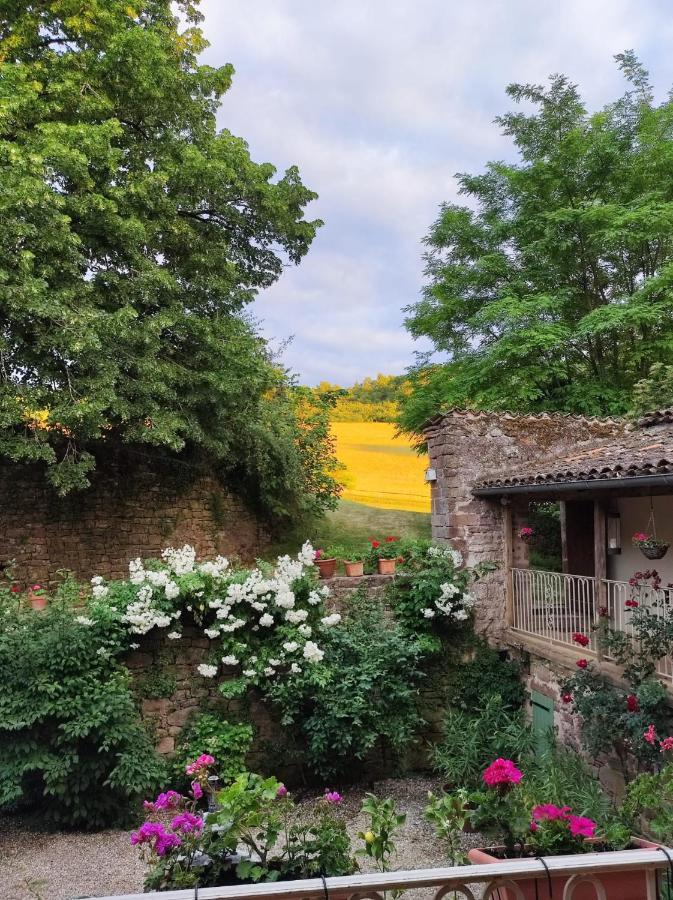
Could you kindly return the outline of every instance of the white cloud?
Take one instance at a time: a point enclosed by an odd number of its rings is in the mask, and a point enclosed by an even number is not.
[[[412,360],[414,345],[402,327],[401,308],[417,298],[422,280],[421,241],[443,200],[456,200],[455,172],[480,170],[488,159],[512,157],[512,148],[491,121],[510,106],[503,90],[510,81],[541,82],[552,72],[563,71],[579,85],[591,108],[612,100],[623,87],[612,54],[633,46],[650,66],[662,96],[673,79],[669,47],[673,26],[664,0],[571,0],[553,4],[530,0],[473,0],[471,4],[436,0],[307,2],[303,0],[202,0],[205,33],[211,44],[205,60],[213,64],[232,61],[237,73],[220,115],[221,124],[248,140],[254,158],[273,161],[280,169],[296,162],[306,183],[321,195],[310,212],[326,222],[306,260],[257,300],[253,313],[265,320],[265,331],[280,338],[296,334],[285,358],[308,382],[327,378],[345,383],[377,371],[398,372]]]

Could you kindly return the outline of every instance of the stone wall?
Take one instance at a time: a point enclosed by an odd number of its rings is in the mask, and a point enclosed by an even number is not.
[[[200,556],[237,555],[246,560],[254,558],[269,538],[254,514],[206,468],[186,463],[161,463],[122,452],[100,460],[89,488],[60,499],[45,481],[43,469],[37,466],[0,465],[0,565],[15,559],[17,580],[43,583],[54,577],[57,569],[71,569],[79,578],[88,579],[94,573],[117,578],[127,573],[129,558],[155,556],[167,545],[193,544]]]
[[[504,556],[503,507],[499,499],[476,498],[472,494],[472,486],[484,473],[497,471],[499,467],[567,451],[577,443],[593,437],[610,435],[624,426],[614,421],[562,415],[521,415],[480,412],[452,411],[431,422],[425,430],[431,467],[435,469],[437,478],[431,487],[433,539],[449,543],[463,553],[469,565],[490,561],[501,563]],[[478,584],[475,593],[477,600],[476,629],[486,634],[497,644],[504,628],[504,570],[500,567]],[[525,521],[527,504],[512,499],[513,529],[518,529]],[[527,566],[526,548],[516,541],[514,566]]]
[[[176,748],[180,733],[192,716],[205,708],[217,710],[227,720],[252,722],[254,730],[254,745],[247,763],[251,768],[270,771],[290,783],[297,783],[302,776],[300,768],[287,753],[287,735],[274,713],[255,691],[251,691],[241,700],[224,700],[218,693],[217,686],[221,679],[208,680],[199,675],[195,668],[204,660],[210,643],[199,628],[187,626],[180,640],[171,640],[153,633],[139,638],[140,648],[129,655],[127,663],[141,697],[154,683],[169,688],[157,697],[146,697],[140,701],[141,716],[153,736],[158,752],[170,756]],[[421,770],[429,766],[428,746],[441,738],[441,728],[446,710],[444,672],[440,661],[424,682],[419,696],[419,710],[426,723],[415,745],[409,749],[408,763],[412,769]],[[343,612],[353,591],[360,587],[366,588],[368,598],[382,600],[393,577],[372,575],[359,578],[336,577],[325,582],[330,588],[329,608]],[[373,754],[362,771],[366,777],[383,777],[389,775],[389,764],[381,757]]]

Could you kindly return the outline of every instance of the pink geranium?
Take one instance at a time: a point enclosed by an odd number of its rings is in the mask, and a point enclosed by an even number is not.
[[[569,806],[559,807],[553,804],[540,804],[533,809],[532,814],[533,819],[537,821],[551,821],[565,819],[569,818],[570,810]]]
[[[570,815],[568,818],[569,827],[573,837],[577,837],[590,838],[594,836],[596,828],[596,823],[592,820],[585,817]]]
[[[201,754],[198,758],[186,767],[186,774],[191,775],[197,774],[202,770],[207,768],[215,764],[215,760],[213,756],[208,754]]]
[[[664,753],[673,750],[673,735],[665,738],[660,741],[660,752]]]
[[[509,786],[517,784],[521,781],[523,774],[515,765],[511,760],[507,760],[502,758],[498,758],[486,768],[483,774],[483,779],[486,784],[493,787]]]
[[[343,798],[338,792],[334,791],[326,790],[324,796],[325,801],[330,804],[337,805],[341,803]]]
[[[192,832],[199,833],[203,830],[203,818],[195,814],[185,810],[171,821],[171,827],[175,832],[179,831],[185,834]]]
[[[653,745],[657,739],[656,730],[654,724],[650,724],[646,730],[643,734],[643,739],[649,744]]]

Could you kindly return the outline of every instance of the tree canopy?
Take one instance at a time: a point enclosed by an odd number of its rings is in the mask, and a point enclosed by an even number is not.
[[[0,213],[4,235],[0,247],[0,454],[20,462],[41,461],[60,492],[86,485],[97,443],[132,442],[178,452],[187,447],[202,449],[226,469],[245,467],[252,483],[263,469],[279,488],[270,505],[283,508],[283,469],[299,472],[306,439],[305,396],[299,397],[242,311],[259,290],[273,284],[286,264],[300,262],[321,223],[304,218],[305,206],[317,195],[303,185],[294,166],[278,177],[272,164],[252,161],[245,141],[216,126],[216,113],[234,75],[230,64],[217,68],[198,63],[206,43],[199,27],[198,2],[161,0],[4,0],[0,22]]]
[[[634,386],[655,363],[669,359],[673,343],[673,94],[656,106],[648,75],[631,50],[615,57],[629,84],[625,95],[594,114],[588,112],[575,85],[562,75],[552,75],[548,86],[513,84],[506,93],[526,110],[507,113],[495,121],[513,141],[519,158],[514,162],[490,162],[482,173],[457,175],[461,191],[470,205],[444,204],[425,241],[427,283],[420,300],[408,308],[407,326],[413,335],[429,337],[440,358],[426,356],[412,376],[414,388],[401,413],[404,427],[414,430],[442,405],[529,411],[550,410],[595,414],[622,413],[629,409]]]

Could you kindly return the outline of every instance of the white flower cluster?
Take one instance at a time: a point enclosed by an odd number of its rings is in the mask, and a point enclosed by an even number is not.
[[[147,634],[153,627],[163,628],[168,627],[174,619],[179,618],[180,613],[179,609],[170,614],[154,605],[154,587],[150,584],[143,584],[138,591],[136,600],[129,603],[121,620],[128,625],[130,633],[139,634]]]
[[[102,576],[95,576],[91,578],[92,592],[93,597],[98,600],[103,599],[108,595],[109,589],[104,583]]]
[[[437,614],[454,621],[459,622],[467,620],[470,610],[474,605],[474,598],[468,593],[463,593],[459,586],[447,581],[440,586],[441,593],[435,602],[433,607],[422,609],[423,616],[428,619],[434,618]]]
[[[431,546],[427,551],[427,556],[433,558],[442,558],[451,560],[454,566],[459,569],[463,564],[463,557],[461,552],[449,547]]]

